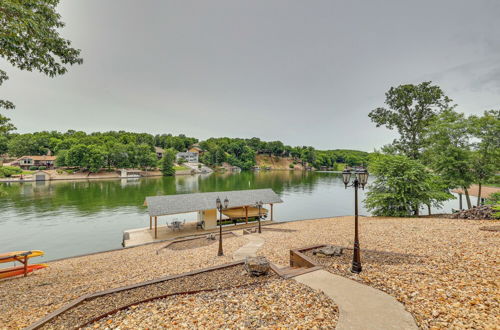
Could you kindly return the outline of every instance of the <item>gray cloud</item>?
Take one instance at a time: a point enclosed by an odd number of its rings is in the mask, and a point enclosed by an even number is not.
[[[67,75],[51,79],[35,73],[20,72],[0,62],[12,78],[1,87],[2,97],[14,100],[18,108],[9,114],[20,131],[81,129],[86,131],[120,129],[158,133],[183,133],[201,138],[216,136],[260,137],[264,139],[279,139],[291,145],[312,145],[318,148],[355,148],[369,150],[392,141],[394,134],[371,124],[366,113],[383,103],[385,91],[391,86],[430,79],[442,86],[459,105],[459,110],[476,113],[499,105],[499,67],[495,59],[500,58],[500,1],[494,1],[318,1],[240,1],[228,0],[200,1],[62,0],[60,11],[67,25],[63,33],[83,50],[84,65],[72,68]]]

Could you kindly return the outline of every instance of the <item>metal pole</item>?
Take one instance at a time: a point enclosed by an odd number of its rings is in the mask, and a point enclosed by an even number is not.
[[[258,233],[261,233],[261,223],[260,219],[261,215],[261,207],[262,207],[259,203],[258,207],[259,211],[258,212]]]
[[[222,238],[222,208],[220,208],[219,211],[220,215],[220,219],[219,226],[220,230],[219,243],[218,256],[223,256]]]
[[[360,273],[362,270],[360,256],[360,250],[358,234],[358,192],[359,182],[356,178],[354,181],[355,197],[355,230],[354,245],[353,258],[351,272],[356,273]]]

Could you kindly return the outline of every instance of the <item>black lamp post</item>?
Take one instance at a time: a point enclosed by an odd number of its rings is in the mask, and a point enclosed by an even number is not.
[[[222,237],[222,210],[228,208],[229,202],[227,198],[227,196],[224,201],[224,205],[223,206],[219,197],[217,197],[216,202],[216,207],[220,214],[219,227],[220,231],[219,242],[218,256],[223,256]]]
[[[255,205],[258,209],[258,233],[261,233],[261,211],[263,204],[263,202],[261,201],[257,201]]]
[[[359,273],[362,271],[360,255],[360,250],[358,234],[358,189],[360,186],[363,190],[367,183],[368,177],[368,171],[363,167],[358,167],[353,170],[351,168],[347,168],[342,172],[345,188],[353,186],[355,190],[355,230],[354,245],[353,258],[351,272],[355,273]],[[354,179],[351,185],[350,183],[349,185],[352,173],[354,175]]]

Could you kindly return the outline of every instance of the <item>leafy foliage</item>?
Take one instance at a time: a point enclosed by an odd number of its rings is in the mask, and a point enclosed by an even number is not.
[[[84,61],[79,56],[81,51],[71,47],[71,42],[60,36],[60,30],[65,26],[56,10],[59,0],[1,0],[0,5],[0,56],[19,69],[30,71],[36,70],[51,77],[64,74],[67,70],[67,65],[80,64]],[[15,129],[7,117],[0,115],[0,134],[4,134]],[[12,102],[5,100],[0,100],[0,108],[11,109],[15,107]],[[8,78],[7,73],[0,69],[0,87]]]
[[[414,160],[402,155],[379,155],[373,155],[369,170],[375,177],[374,182],[370,184],[370,189],[367,193],[367,197],[365,201],[366,206],[375,216],[405,216],[418,215],[418,211],[421,205],[432,205],[436,207],[440,207],[443,201],[453,198],[444,184],[438,176],[431,173],[427,170],[421,162]]]
[[[163,157],[161,161],[161,170],[164,176],[171,176],[175,175],[174,161],[175,161],[176,154],[176,150],[172,148],[170,148],[164,151]]]
[[[430,132],[429,137],[430,147],[426,150],[424,159],[443,179],[450,188],[461,187],[465,190],[474,182],[473,161],[473,156],[469,123],[463,114],[451,110],[447,110],[440,114],[436,121],[429,127]],[[469,208],[471,207],[470,200],[466,190],[466,197]]]
[[[400,137],[393,142],[393,148],[400,153],[406,155],[411,158],[416,159],[420,157],[422,150],[426,145],[426,138],[427,128],[441,111],[448,108],[451,101],[438,86],[431,85],[431,82],[424,82],[418,85],[408,84],[390,88],[386,94],[386,98],[385,102],[388,108],[379,107],[370,112],[369,116],[377,127],[384,126],[391,130],[395,128],[398,132]]]
[[[22,172],[22,171],[19,167],[7,166],[0,166],[0,178],[7,177],[9,177],[15,174],[21,174]]]

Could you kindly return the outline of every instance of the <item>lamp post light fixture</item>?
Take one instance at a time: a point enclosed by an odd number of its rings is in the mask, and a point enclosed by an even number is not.
[[[257,201],[255,205],[258,209],[258,233],[261,233],[261,211],[263,204],[263,202],[261,201]]]
[[[360,187],[364,190],[365,185],[367,184],[368,178],[368,171],[363,167],[358,167],[353,170],[350,168],[345,168],[343,172],[342,171],[343,180],[346,190],[348,186],[349,187],[354,187],[355,193],[355,230],[354,245],[353,258],[351,272],[356,273],[360,273],[362,270],[360,255],[360,250],[358,234],[358,188]],[[354,179],[350,185],[351,175],[354,174]]]
[[[221,201],[219,197],[217,197],[216,202],[216,207],[219,212],[220,216],[219,225],[220,232],[219,235],[219,243],[218,256],[223,256],[222,237],[222,211],[223,209],[227,209],[229,205],[229,200],[228,202],[227,196],[225,199],[222,205]]]

